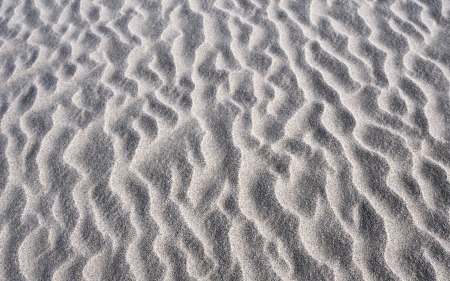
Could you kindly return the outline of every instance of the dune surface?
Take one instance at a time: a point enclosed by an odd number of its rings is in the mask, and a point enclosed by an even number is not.
[[[276,280],[437,280],[450,281],[450,2],[446,0],[19,0],[1,0],[0,5],[0,280],[119,280],[225,280],[271,281]]]

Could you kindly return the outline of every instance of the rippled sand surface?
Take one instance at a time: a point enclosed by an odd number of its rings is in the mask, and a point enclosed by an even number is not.
[[[439,280],[450,281],[450,29],[450,0],[41,0],[0,0],[0,280],[107,280],[170,280],[254,281],[291,280]]]

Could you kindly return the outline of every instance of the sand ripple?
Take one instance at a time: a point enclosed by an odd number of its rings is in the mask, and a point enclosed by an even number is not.
[[[450,101],[450,4],[443,0],[301,0],[94,0],[0,0],[0,280],[384,280],[450,280]]]

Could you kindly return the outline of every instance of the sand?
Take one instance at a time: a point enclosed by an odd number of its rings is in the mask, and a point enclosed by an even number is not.
[[[270,281],[275,280],[450,280],[450,34],[450,0],[60,0],[4,0],[0,2],[0,280],[121,280],[224,280]]]

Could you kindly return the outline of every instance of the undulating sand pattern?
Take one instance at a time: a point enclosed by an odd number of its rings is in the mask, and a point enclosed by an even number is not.
[[[1,0],[0,12],[0,280],[177,280],[422,280],[450,280],[450,51],[450,1],[440,0],[139,0]]]

